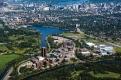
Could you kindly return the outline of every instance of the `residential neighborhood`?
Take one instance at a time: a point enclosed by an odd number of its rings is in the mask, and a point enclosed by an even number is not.
[[[0,80],[121,80],[121,68],[120,70],[121,62],[121,1],[117,1],[107,0],[96,2],[95,0],[75,0],[71,0],[68,4],[68,0],[64,1],[59,0],[53,1],[56,2],[52,4],[53,0],[48,1],[48,0],[37,0],[32,1],[32,0],[27,1],[21,0],[1,0],[0,3]]]

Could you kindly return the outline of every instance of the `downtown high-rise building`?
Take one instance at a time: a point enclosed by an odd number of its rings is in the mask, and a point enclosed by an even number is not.
[[[46,47],[42,47],[41,51],[41,55],[42,57],[46,57]]]

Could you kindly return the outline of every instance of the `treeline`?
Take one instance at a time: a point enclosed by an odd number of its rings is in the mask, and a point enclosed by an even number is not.
[[[53,35],[48,37],[48,42],[50,45],[50,47],[55,49],[59,48],[64,44],[62,43],[57,43],[55,42],[54,44],[54,40],[57,40],[52,37],[53,36],[59,36],[59,34],[51,34]],[[66,38],[68,37],[63,37]],[[62,37],[61,35],[60,37]]]
[[[43,74],[33,77],[32,80],[70,80],[71,79],[71,75],[75,72],[80,70],[84,70],[86,67],[84,65],[80,64],[72,66],[62,69],[58,69],[54,71],[53,71]]]
[[[10,29],[8,26],[4,26],[4,22],[1,20],[0,19],[0,24],[2,24],[4,28],[0,28],[0,43],[3,45],[0,45],[1,47],[5,47],[4,49],[0,49],[1,54],[2,53],[6,52],[5,53],[10,53],[10,52],[9,51],[11,50],[12,52],[11,53],[15,53],[16,53],[16,51],[18,51],[18,52],[17,53],[19,53],[20,52],[20,54],[27,53],[35,51],[38,51],[40,48],[40,43],[41,45],[40,40],[41,34],[38,32],[34,30],[25,28],[14,29]],[[21,52],[18,50],[23,50],[26,49],[25,51]]]
[[[49,36],[47,39],[49,44],[51,48],[56,48],[56,44],[55,46],[54,41],[55,39],[51,37],[53,36]]]
[[[63,30],[67,30],[71,31],[75,30],[75,25],[70,25],[70,23],[65,21],[66,22],[55,22],[49,21],[51,22],[43,22],[31,24],[31,25],[38,26],[43,26],[44,27],[45,26],[50,27],[54,28],[52,27],[57,28]]]
[[[66,67],[61,68],[57,68],[59,67],[57,66],[56,65],[57,69],[53,69],[51,66],[49,69],[42,71],[44,70],[40,70],[40,75],[38,71],[32,71],[32,73],[37,73],[37,75],[32,74],[35,76],[33,78],[33,75],[31,80],[121,80],[121,76],[120,76],[116,78],[112,77],[114,76],[106,77],[94,77],[94,76],[95,75],[99,75],[100,74],[105,75],[109,74],[110,76],[110,72],[112,72],[116,73],[120,75],[121,74],[121,70],[120,65],[121,67],[121,61],[119,60],[113,60],[115,61],[104,62],[106,61],[99,62],[101,61],[97,62],[93,62],[85,61],[85,63],[81,64],[83,63],[80,63]],[[25,72],[25,73],[20,76],[22,77],[18,76],[17,77],[18,73],[16,73],[17,71],[17,64],[15,69],[14,67],[14,72],[10,75],[12,76],[14,76],[9,79],[12,80],[16,79],[21,80],[25,80],[27,78],[25,77],[31,74],[31,68],[30,71],[27,71],[26,68],[22,70],[27,72]],[[87,59],[84,56],[80,56],[80,58],[82,57],[83,60]],[[16,64],[15,60],[13,61],[9,64],[14,64],[14,61]],[[92,74],[89,72],[92,72],[94,74],[93,76]],[[76,75],[75,77],[71,77],[74,75]],[[115,55],[118,56],[119,56],[119,54]],[[80,73],[77,72],[79,71]],[[24,77],[25,79],[23,79]]]
[[[31,57],[22,55],[18,58],[13,60],[6,64],[9,65],[7,66],[13,67],[13,71],[10,75],[10,77],[11,75],[10,80],[15,80],[15,77],[18,76],[18,68],[20,65],[21,64],[25,62],[29,60],[29,59]],[[27,60],[27,59],[28,59],[28,60]]]
[[[10,42],[9,37],[9,36],[18,35],[22,35],[25,36],[23,35],[28,36],[36,35],[36,36],[41,34],[37,32],[29,31],[29,30],[25,28],[17,29],[18,30],[14,29],[11,29],[7,27],[4,27],[4,29],[0,29],[0,41],[1,43],[6,42],[4,43],[9,42]]]
[[[13,76],[18,75],[17,70],[17,68],[20,62],[28,59],[29,58],[31,57],[28,56],[20,55],[20,57],[8,62],[8,63],[5,64],[5,68],[9,67],[13,67],[14,69],[12,73],[12,74],[9,75]],[[1,69],[3,70],[0,70],[0,76],[2,74],[5,69]]]
[[[121,22],[120,24],[121,20],[118,18],[120,18],[120,14],[118,13],[116,14],[109,15],[97,16],[86,16],[78,18],[81,20],[79,22],[81,26],[80,25],[80,29],[84,31],[86,34],[95,36],[96,37],[108,40],[112,40],[116,41],[121,38],[121,37],[120,33],[121,35],[120,29],[121,31]]]
[[[87,63],[83,64],[77,64],[73,66],[67,68],[55,70],[50,72],[44,73],[40,75],[37,75],[33,77],[32,76],[32,80],[121,80],[120,76],[119,78],[105,77],[101,77],[97,78],[99,77],[95,77],[89,73],[91,72],[92,70],[95,75],[100,73],[106,75],[104,74],[108,74],[108,71],[113,72],[114,72],[119,73],[120,75],[120,71],[119,71],[117,69],[120,69],[120,67],[112,68],[115,66],[112,66],[113,64],[119,66],[120,66],[121,62],[119,65],[119,63],[115,63],[105,64],[105,66],[102,64],[91,63]],[[79,71],[83,71],[81,72],[73,78],[72,75],[77,74],[75,73]],[[115,69],[117,70],[115,71],[115,70]],[[116,71],[117,71],[119,72],[116,72]]]
[[[56,28],[61,29],[72,31],[75,31],[76,27],[75,29],[75,26],[77,23],[80,24],[80,29],[86,33],[86,34],[95,36],[96,37],[102,38],[108,40],[118,41],[119,38],[119,41],[121,37],[120,33],[121,35],[120,29],[121,31],[121,23],[120,23],[121,21],[120,16],[121,14],[117,13],[109,15],[94,15],[88,16],[72,17],[66,18],[62,18],[60,19],[64,21],[62,22],[51,21],[45,22],[35,23],[31,25],[41,26],[45,26],[52,27]],[[77,18],[79,20],[77,21],[72,21],[73,18]],[[70,15],[72,14],[70,12],[70,14],[66,12],[62,12],[63,14],[67,14],[66,13]],[[107,12],[104,12],[104,14],[107,14]],[[58,12],[61,13],[61,12],[62,11]]]
[[[88,73],[84,72],[82,73],[81,73],[77,79],[78,80],[121,80],[119,79],[111,78],[107,77],[103,78],[102,77],[98,78],[94,77]]]

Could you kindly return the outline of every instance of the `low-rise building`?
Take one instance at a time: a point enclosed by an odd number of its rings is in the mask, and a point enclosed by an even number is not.
[[[110,55],[115,53],[114,47],[113,46],[109,46],[104,44],[102,44],[98,46],[97,50],[99,53],[99,54],[104,56],[105,55]]]
[[[101,51],[99,54],[103,56],[110,55],[105,51]]]
[[[93,43],[88,42],[88,43],[85,44],[90,47],[94,47],[96,45]]]
[[[43,61],[44,59],[44,58],[40,56],[36,56],[36,57],[39,61]]]
[[[27,67],[27,68],[31,68],[32,67],[32,63],[33,62],[29,61],[26,63]]]
[[[88,51],[84,51],[80,53],[83,55],[86,56],[91,56],[91,53]]]

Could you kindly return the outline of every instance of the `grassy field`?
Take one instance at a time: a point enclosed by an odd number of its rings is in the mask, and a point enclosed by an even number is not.
[[[0,29],[3,29],[5,27],[1,26],[0,25]]]
[[[6,64],[12,60],[16,58],[19,58],[19,55],[12,54],[10,55],[0,55],[0,69],[1,71],[4,67],[5,69],[5,64]]]
[[[71,78],[75,79],[76,77],[77,76],[84,71],[82,70],[83,71],[78,71],[71,76]]]
[[[20,49],[18,46],[19,46],[20,43],[22,42],[28,42],[28,40],[32,39],[31,40],[35,40],[36,41],[36,43],[32,42],[32,45],[36,47],[38,44],[41,44],[39,43],[40,40],[39,40],[39,37],[33,36],[30,37],[30,36],[23,36],[23,35],[13,35],[13,36],[9,36],[9,38],[11,41],[13,41],[11,46],[12,46],[13,50],[9,50],[10,53],[12,53],[15,52],[19,54],[22,54],[25,53],[28,49],[29,51],[33,51],[32,49],[34,48],[28,47],[28,48],[23,48],[23,49]],[[39,51],[39,48],[33,49]],[[31,37],[33,37],[31,38]],[[14,50],[14,51],[13,51]]]
[[[117,47],[113,49],[116,50],[114,51],[121,53],[121,48]]]
[[[99,43],[101,41],[98,40],[90,39],[87,41],[94,43]]]
[[[78,39],[85,38],[84,34],[74,33],[72,32],[67,33],[59,34],[67,37],[70,36],[78,36]]]
[[[10,36],[9,39],[12,40],[16,40],[21,36],[19,35],[17,36]]]
[[[67,37],[72,36],[77,36],[79,40],[80,39],[85,39],[87,40],[86,41],[94,43],[99,43],[100,41],[95,39],[91,39],[90,37],[90,39],[86,39],[86,38],[84,34],[74,33],[72,32],[67,33],[59,34]]]
[[[6,51],[4,50],[8,51],[8,48],[6,46],[2,45],[0,45],[0,50]]]
[[[28,48],[25,48],[21,50],[16,47],[13,47],[14,51],[15,52],[19,54],[23,54],[25,51],[29,49],[30,48],[26,49]],[[9,50],[5,45],[0,45],[0,50],[6,51],[10,53],[13,53],[13,50]]]
[[[120,74],[112,72],[108,72],[108,74],[102,74],[100,73],[96,75],[93,73],[93,71],[92,71],[90,72],[89,73],[93,76],[98,78],[101,77],[106,77],[119,78],[120,76]]]

